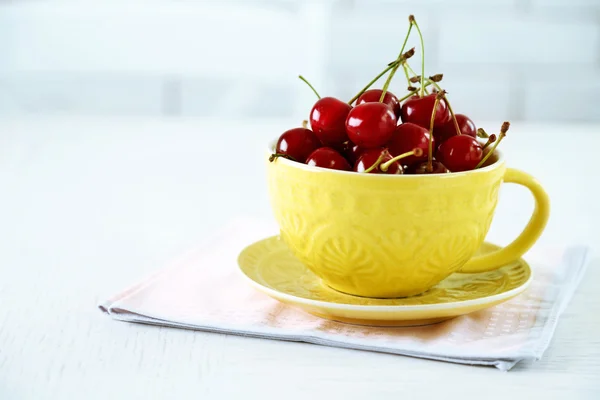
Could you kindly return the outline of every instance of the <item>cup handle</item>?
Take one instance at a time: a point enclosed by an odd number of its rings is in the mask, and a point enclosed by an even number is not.
[[[464,265],[459,272],[468,273],[474,273],[494,270],[518,259],[533,246],[540,236],[546,225],[549,217],[550,209],[550,201],[548,195],[538,181],[530,175],[522,171],[510,168],[507,168],[504,177],[504,182],[520,184],[524,186],[530,190],[534,197],[535,203],[535,208],[531,217],[525,228],[517,238],[510,244],[494,252],[473,258]]]

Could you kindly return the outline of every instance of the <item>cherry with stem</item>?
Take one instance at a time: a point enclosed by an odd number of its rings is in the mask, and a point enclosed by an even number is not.
[[[387,170],[393,163],[410,156],[420,157],[424,154],[421,148],[416,148],[411,151],[407,152],[406,152],[395,157],[391,159],[380,165],[380,169],[384,172],[388,171]]]
[[[272,162],[275,158],[284,157],[297,162],[304,163],[309,155],[315,150],[322,146],[320,141],[313,131],[310,130],[305,127],[290,129],[281,134],[277,141],[274,154],[268,159]]]
[[[317,97],[319,99],[321,99],[321,97],[314,87],[308,82],[308,80],[301,75],[298,76],[298,77],[309,86]]]
[[[410,165],[427,160],[427,154],[429,142],[429,130],[413,123],[402,123],[397,126],[395,131],[387,146],[390,153],[394,157],[410,151],[416,148],[422,149],[421,156],[412,156],[403,160],[403,164]],[[435,149],[435,139],[433,139],[433,146]]]
[[[344,142],[348,141],[348,137],[346,132],[345,123],[347,117],[352,107],[343,101],[333,97],[323,97],[315,102],[309,114],[310,125],[312,130],[324,146],[328,146],[336,148],[340,148]]]
[[[385,157],[385,152],[381,152],[380,156],[378,158],[370,167],[363,171],[363,173],[369,173],[376,169],[381,164]]]
[[[475,169],[479,168],[489,159],[496,149],[501,141],[506,136],[506,132],[509,130],[510,124],[507,120],[502,125],[500,132],[497,139],[492,146],[490,150],[481,160],[476,166]]]
[[[370,149],[384,146],[391,138],[397,126],[397,118],[395,112],[387,103],[373,102],[365,102],[352,108],[348,114],[345,124],[346,133],[349,139],[355,144],[363,148]]]
[[[387,148],[374,148],[365,150],[361,156],[357,160],[354,166],[353,171],[360,173],[368,173],[398,175],[404,172],[401,165],[396,162],[391,164],[386,170],[381,170],[381,164],[393,158],[392,157]]]

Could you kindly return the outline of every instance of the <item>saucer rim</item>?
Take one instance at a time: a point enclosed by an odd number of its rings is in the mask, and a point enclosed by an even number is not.
[[[400,311],[413,312],[423,311],[448,310],[459,308],[466,308],[483,305],[490,303],[497,303],[512,298],[525,291],[531,284],[534,277],[534,273],[529,263],[521,257],[521,258],[503,266],[509,266],[514,263],[519,262],[529,270],[529,278],[521,285],[508,291],[489,296],[486,296],[474,299],[443,303],[407,305],[360,305],[329,302],[321,300],[313,300],[288,294],[263,285],[253,279],[244,272],[240,261],[244,253],[251,247],[261,242],[276,238],[280,238],[280,235],[274,235],[258,240],[244,247],[237,256],[237,271],[254,287],[259,290],[276,299],[280,299],[295,304],[300,304],[312,307],[335,309],[338,310],[353,310],[396,313]],[[503,247],[490,242],[484,242],[496,246]]]

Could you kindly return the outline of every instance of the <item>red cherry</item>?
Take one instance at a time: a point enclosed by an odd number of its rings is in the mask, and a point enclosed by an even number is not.
[[[457,135],[456,128],[452,117],[449,122],[438,128],[434,130],[434,137],[438,143],[442,143],[449,138]],[[477,131],[476,127],[474,123],[470,118],[465,115],[461,114],[455,114],[456,119],[461,133],[463,135],[468,135],[477,138]]]
[[[423,97],[413,96],[408,99],[402,104],[401,111],[401,116],[402,122],[410,122],[429,129],[434,105],[437,93],[433,93]],[[451,117],[446,101],[442,98],[437,105],[434,121],[434,127],[440,127],[450,121]]]
[[[432,160],[432,168],[433,169],[429,170],[429,166],[427,161],[422,162],[414,164],[405,172],[408,174],[434,174],[449,173],[450,171],[440,162],[436,160]]]
[[[397,162],[392,162],[385,172],[380,169],[381,164],[392,159],[392,157],[386,149],[380,148],[375,148],[373,149],[369,149],[364,151],[357,161],[354,167],[354,171],[359,172],[364,172],[376,163],[383,154],[383,156],[379,165],[370,171],[368,173],[391,174],[401,174],[403,173],[401,165]]]
[[[356,106],[349,112],[346,122],[346,129],[348,136],[352,142],[361,147],[366,148],[374,148],[383,146],[391,137],[395,129],[397,123],[397,119],[392,110],[388,105],[376,102],[368,102]]]
[[[364,149],[355,144],[350,141],[348,141],[343,145],[342,149],[342,153],[351,165],[354,165],[358,159],[362,154],[364,151]]]
[[[327,146],[339,147],[348,140],[345,125],[346,119],[352,107],[348,104],[338,99],[331,97],[325,97],[318,100],[314,105],[310,113],[310,122],[312,130],[322,143]]]
[[[460,135],[451,137],[440,145],[436,156],[450,171],[455,172],[465,171],[474,169],[481,160],[483,155],[483,151],[481,146],[474,137],[466,135]]]
[[[339,170],[348,171],[352,169],[348,162],[339,152],[332,148],[326,147],[322,147],[312,152],[307,159],[306,163],[310,166]]]
[[[356,106],[367,102],[379,102],[382,93],[382,89],[371,89],[364,92],[356,101]],[[393,111],[397,118],[401,117],[400,116],[400,104],[397,97],[392,93],[387,90],[383,100],[383,103],[391,107]]]
[[[430,136],[428,130],[422,127],[412,123],[402,123],[396,127],[391,139],[387,145],[390,153],[394,157],[419,147],[423,151],[423,155],[419,157],[413,155],[404,159],[403,162],[406,165],[410,165],[416,162],[427,159],[428,155],[429,138]],[[433,146],[435,146],[435,139],[434,141]]]
[[[283,133],[278,139],[276,147],[276,153],[282,155],[286,155],[299,162],[305,163],[308,156],[315,150],[322,146],[319,140],[311,130],[303,128],[293,128]]]

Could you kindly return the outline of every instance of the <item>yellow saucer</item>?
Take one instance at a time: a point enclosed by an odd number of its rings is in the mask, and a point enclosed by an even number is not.
[[[309,313],[326,319],[355,324],[377,326],[413,326],[434,323],[493,306],[506,301],[523,292],[530,285],[532,273],[529,265],[522,259],[490,272],[467,274],[455,273],[428,291],[420,295],[405,298],[385,299],[358,297],[335,291],[327,286],[293,256],[286,245],[277,235],[254,243],[244,249],[239,255],[238,262],[241,272],[255,288],[278,300],[300,308]],[[494,244],[484,243],[477,254],[483,254],[499,249]]]

